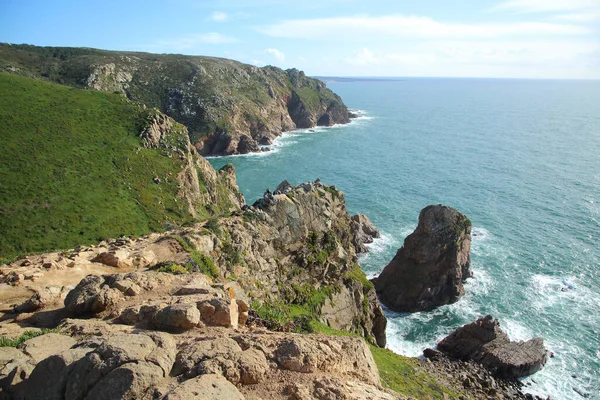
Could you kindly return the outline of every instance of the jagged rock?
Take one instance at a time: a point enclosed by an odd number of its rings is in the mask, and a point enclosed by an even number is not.
[[[293,188],[290,183],[286,180],[284,180],[278,185],[274,192],[276,194],[286,194],[293,189]]]
[[[366,382],[376,385],[380,385],[378,371],[368,346],[363,339],[347,337],[337,337],[335,341],[324,336],[322,340],[315,337],[310,338],[299,335],[290,335],[280,339],[275,346],[276,349],[272,356],[281,368],[296,372],[311,373],[317,371],[343,373],[352,370],[361,376]]]
[[[175,304],[177,305],[168,306],[156,312],[153,316],[153,323],[159,327],[168,329],[183,330],[191,329],[199,324],[201,316],[200,312],[195,304]]]
[[[185,381],[167,394],[162,400],[186,400],[190,399],[205,400],[244,400],[245,398],[234,385],[225,379],[222,375],[214,374],[207,374]]]
[[[18,347],[24,353],[31,357],[34,362],[37,363],[48,357],[61,351],[69,349],[76,344],[76,340],[68,336],[55,333],[49,333],[27,340]]]
[[[465,361],[472,360],[482,365],[500,378],[512,379],[530,375],[538,371],[545,365],[547,358],[547,351],[544,346],[542,338],[536,338],[525,341],[512,342],[509,338],[500,328],[498,320],[489,315],[457,329],[438,344],[438,350],[451,357]]]
[[[95,275],[88,275],[72,290],[67,295],[64,302],[66,308],[70,315],[76,316],[91,313],[98,313],[103,311],[109,306],[116,303],[123,296],[121,292],[106,285],[103,277]]]
[[[365,244],[372,243],[374,238],[380,238],[380,231],[375,227],[366,215],[358,214],[351,216],[350,228],[353,234],[352,243],[354,246],[357,253],[364,253],[369,251]]]
[[[237,153],[241,154],[245,154],[251,152],[255,152],[259,151],[258,143],[253,139],[250,137],[246,135],[242,135],[239,140],[239,142],[237,148]]]
[[[470,276],[469,266],[470,262],[471,223],[468,218],[453,208],[441,205],[425,207],[420,213],[418,225],[414,232],[408,236],[394,258],[384,269],[378,278],[373,280],[380,299],[386,306],[395,311],[412,312],[429,310],[438,306],[455,302],[464,294],[463,281]]]

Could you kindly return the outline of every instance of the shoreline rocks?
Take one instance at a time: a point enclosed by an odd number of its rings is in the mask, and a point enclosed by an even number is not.
[[[464,295],[463,281],[470,276],[469,266],[470,262],[471,222],[467,217],[454,209],[443,205],[432,205],[425,208],[420,212],[418,225],[414,232],[408,236],[394,258],[373,281],[381,302],[394,311],[405,312],[427,311],[439,306],[456,302]]]
[[[462,326],[438,343],[438,350],[452,358],[467,361],[471,360],[480,364],[492,373],[496,377],[504,379],[515,379],[534,374],[545,365],[548,353],[541,338],[534,338],[527,341],[521,341],[513,342],[500,328],[499,321],[488,315],[469,324]]]

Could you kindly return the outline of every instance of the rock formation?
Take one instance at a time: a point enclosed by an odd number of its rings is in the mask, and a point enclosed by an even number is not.
[[[412,312],[429,310],[438,306],[455,302],[464,294],[463,281],[470,276],[469,267],[470,259],[471,223],[468,218],[453,208],[441,205],[424,207],[419,216],[418,225],[414,232],[408,236],[394,258],[374,281],[375,287],[381,301],[393,311]]]
[[[542,338],[534,338],[524,342],[523,341],[513,342],[500,328],[498,320],[489,315],[472,323],[462,326],[438,343],[438,350],[455,359],[466,361],[471,360],[482,365],[499,378],[514,379],[530,375],[538,371],[545,365],[547,357],[547,351],[544,346]]]
[[[297,69],[282,70],[272,66],[259,68],[231,60],[208,57],[107,51],[94,49],[53,48],[51,52],[44,48],[35,46],[0,44],[0,71],[34,77],[72,86],[119,93],[134,101],[156,108],[188,127],[194,145],[202,155],[219,155],[238,154],[259,151],[258,143],[268,143],[285,131],[322,125],[326,126],[350,122],[349,113],[341,98],[328,89],[322,81],[308,77]]]
[[[362,214],[358,214],[351,217],[351,228],[353,232],[353,237],[352,242],[354,245],[357,253],[364,253],[369,251],[365,244],[373,243],[373,239],[380,237],[380,232],[372,223],[366,215]]]

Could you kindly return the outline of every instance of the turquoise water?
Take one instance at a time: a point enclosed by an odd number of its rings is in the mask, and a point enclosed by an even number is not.
[[[473,221],[472,269],[475,277],[466,284],[466,294],[459,302],[430,312],[401,315],[388,312],[388,343],[395,352],[415,356],[459,326],[491,312],[514,340],[542,336],[554,356],[542,371],[525,381],[528,392],[550,395],[553,400],[582,398],[574,389],[600,400],[600,171],[600,82],[460,79],[409,79],[390,82],[359,82],[329,83],[329,87],[340,95],[350,108],[363,110],[363,116],[349,125],[288,133],[278,140],[271,153],[210,159],[217,168],[230,161],[236,167],[239,185],[250,203],[285,179],[295,183],[318,178],[345,191],[349,212],[366,214],[383,231],[383,237],[371,246],[371,253],[360,260],[368,276],[375,276],[390,261],[406,235],[414,229],[420,209],[430,204],[441,203],[455,207]]]

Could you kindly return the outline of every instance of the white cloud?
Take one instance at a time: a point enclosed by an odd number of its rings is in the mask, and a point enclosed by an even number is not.
[[[559,12],[579,10],[594,8],[598,8],[599,4],[598,0],[509,0],[501,3],[494,7],[493,10],[507,10],[527,13],[530,12]]]
[[[218,11],[216,11],[212,13],[210,19],[217,22],[222,22],[228,20],[229,16],[226,13]]]
[[[600,9],[597,11],[591,11],[579,13],[571,13],[556,15],[553,19],[572,22],[591,22],[600,21]]]
[[[285,61],[285,54],[277,49],[273,48],[269,48],[265,50],[265,53],[269,54],[274,57],[277,61],[281,63]]]
[[[600,52],[600,43],[564,41],[547,42],[543,41],[481,41],[444,40],[423,42],[417,46],[405,44],[391,52],[384,49],[373,51],[367,48],[362,48],[354,54],[344,59],[349,70],[349,75],[414,76],[456,76],[558,78],[580,77],[599,78],[600,74],[599,64],[593,61]]]
[[[162,49],[162,51],[181,51],[193,48],[200,44],[221,44],[237,42],[236,38],[224,35],[214,32],[210,32],[208,33],[188,35],[183,37],[175,39],[158,41],[155,45],[150,47]]]
[[[440,22],[428,17],[396,15],[375,17],[366,16],[356,17],[342,17],[288,20],[259,28],[259,31],[274,37],[348,41],[350,39],[358,39],[373,38],[377,39],[420,38],[498,38],[510,36],[573,35],[584,35],[593,32],[587,27],[572,24],[539,22],[515,22],[476,24],[462,24]]]

